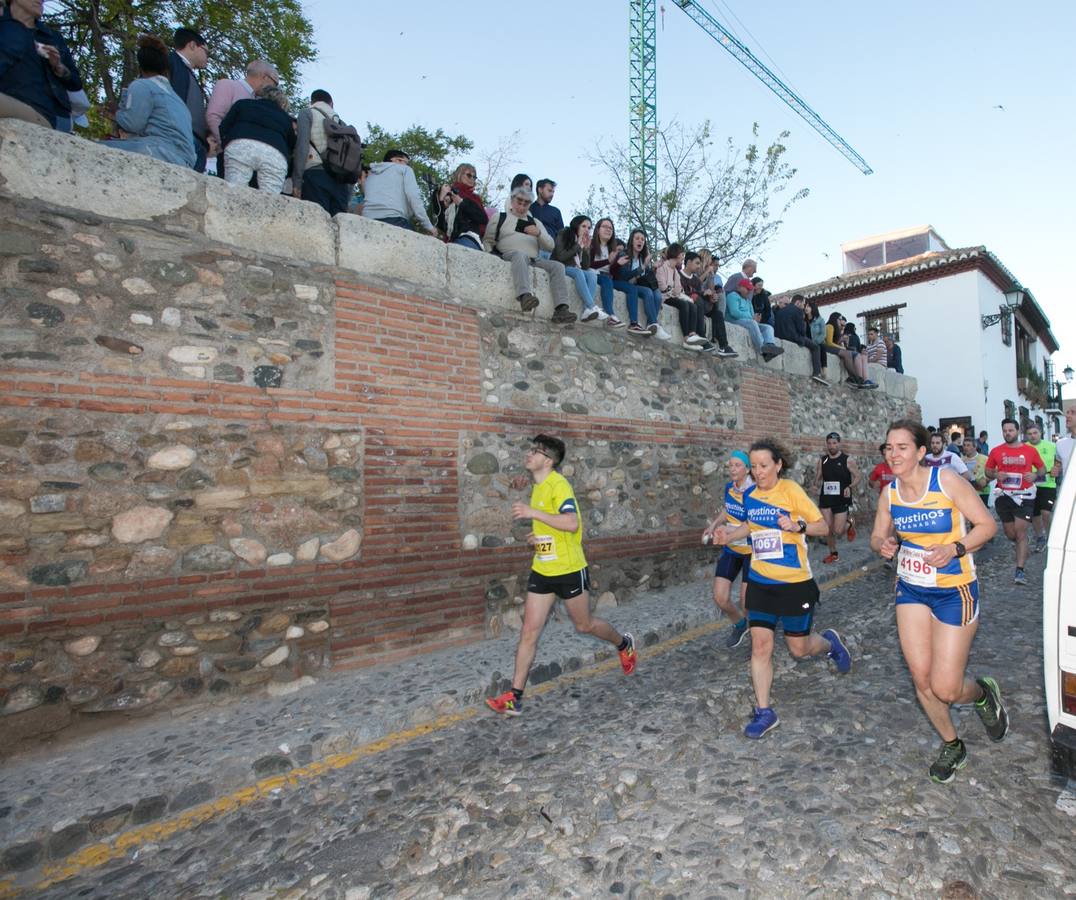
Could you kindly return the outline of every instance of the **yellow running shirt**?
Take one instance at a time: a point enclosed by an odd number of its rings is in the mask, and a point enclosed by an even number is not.
[[[821,520],[822,514],[799,485],[781,477],[773,489],[766,491],[756,484],[754,489],[744,495],[744,504],[749,525],[752,556],[749,580],[764,584],[792,584],[810,580],[813,576],[807,554],[806,537],[803,533],[782,531],[777,524],[778,517],[786,515],[793,520],[802,519],[809,523]]]
[[[943,567],[936,568],[925,563],[925,556],[933,546],[960,541],[968,533],[964,517],[940,484],[939,469],[931,469],[928,484],[923,496],[909,500],[902,497],[898,479],[889,486],[889,501],[893,527],[901,543],[897,561],[897,578],[906,583],[921,588],[952,588],[970,584],[976,580],[976,572],[972,553],[953,559]]]
[[[531,507],[550,515],[576,512],[578,520],[577,529],[573,532],[559,531],[535,519],[532,524],[532,530],[538,539],[534,547],[532,570],[544,576],[555,576],[575,573],[588,566],[582,548],[582,520],[573,490],[569,482],[558,472],[552,470],[543,481],[533,486],[530,503]]]
[[[744,496],[755,487],[752,479],[748,476],[742,490],[737,489],[734,481],[728,482],[725,489],[724,504],[728,528],[737,528],[746,522],[746,514],[744,504]],[[751,555],[751,543],[746,539],[742,541],[727,545],[729,550],[740,555]]]

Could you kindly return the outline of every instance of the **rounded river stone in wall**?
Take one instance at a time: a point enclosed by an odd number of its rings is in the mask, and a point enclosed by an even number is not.
[[[467,469],[471,474],[482,475],[495,474],[500,471],[500,466],[496,456],[487,452],[481,452],[470,458],[467,463]]]
[[[277,366],[264,365],[255,367],[253,374],[255,384],[260,387],[267,388],[275,388],[281,386],[283,379],[283,370]]]

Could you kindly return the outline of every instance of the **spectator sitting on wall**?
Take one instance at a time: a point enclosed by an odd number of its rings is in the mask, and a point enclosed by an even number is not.
[[[888,361],[888,356],[886,346],[877,327],[872,326],[868,328],[867,335],[868,340],[866,350],[868,362],[875,363],[886,366]]]
[[[676,308],[683,337],[683,347],[689,350],[711,352],[716,351],[716,346],[705,339],[705,318],[702,314],[701,306],[693,301],[685,292],[680,277],[680,270],[686,258],[686,250],[680,243],[673,243],[665,251],[654,270],[663,304]]]
[[[409,155],[401,149],[390,149],[386,153],[382,162],[373,164],[365,186],[366,200],[364,210],[364,217],[377,220],[409,230],[413,230],[412,218],[418,221],[427,232],[436,236],[437,230],[428,217],[415,175],[411,168]]]
[[[781,299],[774,313],[775,319],[775,334],[779,338],[806,348],[811,356],[813,380],[828,387],[828,382],[822,374],[822,362],[823,354],[820,346],[809,337],[804,311],[805,299],[802,294],[794,294],[789,303],[787,297]]]
[[[724,287],[726,298],[730,298],[732,294],[738,290],[739,282],[746,279],[751,289],[746,298],[750,301],[754,286],[750,281],[757,272],[757,263],[752,259],[748,258],[742,262],[741,273],[731,275],[726,281]],[[728,317],[726,308],[726,319]]]
[[[263,88],[270,86],[279,86],[280,78],[276,68],[266,60],[254,60],[247,65],[243,79],[221,79],[215,83],[210,97],[207,103],[205,116],[208,129],[217,146],[221,146],[220,133],[220,124],[234,103],[241,99],[251,99]],[[218,174],[223,176],[223,172],[219,170],[221,161],[218,157]]]
[[[702,253],[690,251],[685,254],[685,260],[680,276],[684,291],[699,308],[702,318],[699,323],[699,335],[706,337],[704,320],[709,319],[711,323],[710,342],[717,347],[716,355],[729,358],[739,356],[729,345],[723,313],[714,300],[715,292],[711,272],[706,274]]]
[[[489,217],[486,213],[486,203],[477,191],[478,178],[476,168],[471,163],[461,163],[456,169],[451,179],[451,186],[457,189],[463,200],[470,200],[480,207],[486,216],[484,221],[488,222]],[[486,225],[483,221],[478,230],[480,237],[484,235]]]
[[[510,184],[508,197],[504,203],[504,211],[510,211],[512,204],[511,193],[519,187],[523,187],[529,192],[533,192],[533,182],[529,175],[522,173],[517,173],[513,178]]]
[[[902,353],[900,347],[889,334],[883,336],[883,340],[885,344],[887,352],[887,366],[900,374],[904,374],[904,370],[902,362]]]
[[[726,308],[724,289],[724,282],[718,271],[721,260],[705,248],[698,251],[702,266],[700,275],[703,285],[703,296],[715,304],[722,315],[723,321]]]
[[[330,120],[339,121],[333,105],[333,97],[326,91],[319,89],[312,91],[309,108],[301,111],[298,117],[292,172],[292,195],[319,204],[330,216],[349,211],[349,205],[355,189],[350,185],[340,182],[326,171],[323,164],[323,157],[327,150],[325,123]],[[363,166],[360,172],[359,189],[362,194],[362,211],[355,214],[364,214],[367,198],[366,180],[372,170],[369,166]]]
[[[572,219],[569,226],[558,231],[554,240],[555,246],[551,258],[565,265],[565,274],[574,281],[583,305],[582,322],[596,321],[603,322],[608,320],[610,313],[596,305],[596,298],[598,294],[597,272],[590,267],[591,221],[588,217],[580,215]],[[533,216],[535,207],[533,203],[531,209]],[[609,303],[610,309],[612,301],[610,296]]]
[[[557,207],[551,205],[557,184],[552,179],[539,179],[536,188],[537,198],[531,206],[530,212],[545,228],[549,235],[555,240],[557,235],[565,228],[561,212]]]
[[[764,289],[764,280],[760,277],[756,276],[751,279],[753,287],[751,298],[757,321],[775,327],[775,322],[771,299],[772,293]]]
[[[863,346],[856,331],[855,324],[845,321],[841,343],[851,351],[858,354],[862,354]]]
[[[461,187],[457,183],[442,185],[438,191],[439,209],[437,225],[439,231],[443,233],[446,241],[474,250],[482,250],[482,234],[487,223],[487,217],[484,207],[472,197],[478,195],[465,196]]]
[[[0,12],[0,117],[13,118],[70,132],[71,104],[68,93],[82,90],[83,84],[73,57],[60,33],[44,25],[40,20],[43,13],[43,0],[7,0]]]
[[[511,192],[509,211],[500,214],[497,220],[488,224],[483,241],[485,251],[496,252],[510,264],[517,300],[525,313],[539,306],[539,300],[533,293],[531,266],[541,268],[548,273],[555,306],[552,319],[555,323],[570,324],[576,320],[576,315],[569,311],[567,285],[563,264],[549,259],[541,259],[538,255],[540,249],[554,250],[554,242],[542,226],[528,213],[534,195],[525,187],[518,187]]]
[[[195,72],[206,68],[208,61],[208,53],[206,41],[198,32],[182,27],[176,29],[173,35],[173,48],[169,54],[169,80],[173,89],[187,107],[192,119],[192,129],[196,151],[195,171],[205,172],[207,157],[215,156],[219,150],[214,138],[212,144],[206,117],[207,96]]]
[[[632,285],[644,306],[647,320],[646,332],[660,340],[671,341],[671,336],[660,324],[661,299],[648,245],[645,234],[642,230],[637,228],[630,233],[627,244],[618,250],[610,262],[610,267],[615,287],[622,290],[621,285]],[[633,328],[629,326],[628,334],[634,333]]]
[[[256,173],[258,190],[279,195],[287,178],[296,141],[295,128],[288,110],[288,98],[280,88],[270,85],[259,89],[254,99],[238,100],[229,110],[220,126],[225,158],[225,180],[230,185],[247,186]]]
[[[625,294],[629,320],[628,333],[634,336],[650,337],[650,333],[638,324],[638,292],[635,286],[625,283],[619,286],[615,284],[611,272],[611,263],[624,243],[615,237],[615,226],[610,218],[600,218],[593,229],[590,250],[590,266],[597,274],[597,284],[601,296],[603,308],[610,314],[605,324],[611,327],[621,327],[624,323],[612,313],[614,288],[622,290]]]
[[[138,40],[137,59],[142,76],[124,90],[115,120],[124,135],[121,139],[106,142],[109,147],[150,156],[163,161],[192,168],[197,160],[190,114],[185,103],[175,94],[168,80],[169,63],[167,46],[158,38],[151,35],[141,35]]]
[[[847,323],[843,316],[838,312],[832,312],[826,325],[825,342],[822,349],[828,353],[839,357],[847,372],[847,382],[857,388],[874,389],[878,386],[867,378],[866,357],[848,349],[840,340],[844,333],[844,327]]]
[[[774,343],[775,336],[772,327],[756,321],[750,297],[754,286],[747,278],[739,277],[735,285],[726,284],[725,290],[726,298],[726,321],[747,330],[752,343],[756,350],[767,362],[785,351]],[[754,266],[753,262],[749,260],[744,265]]]

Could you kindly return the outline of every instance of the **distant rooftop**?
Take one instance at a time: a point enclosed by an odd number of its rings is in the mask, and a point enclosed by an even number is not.
[[[947,251],[951,249],[931,225],[924,225],[846,242],[841,245],[844,274],[881,266],[927,253]]]

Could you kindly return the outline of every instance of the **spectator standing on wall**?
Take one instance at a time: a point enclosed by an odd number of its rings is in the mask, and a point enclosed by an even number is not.
[[[226,183],[246,187],[256,173],[259,191],[275,194],[281,193],[289,171],[296,140],[296,134],[288,108],[288,98],[280,88],[271,85],[259,90],[255,98],[236,101],[228,112],[220,126],[226,164]]]
[[[254,60],[247,65],[243,79],[221,79],[216,82],[206,107],[205,117],[209,132],[219,148],[221,144],[220,135],[220,124],[234,103],[241,99],[253,99],[260,89],[270,86],[279,86],[280,77],[275,67],[266,60]]]
[[[531,213],[545,228],[550,237],[556,239],[557,235],[565,228],[561,212],[558,208],[552,205],[556,184],[552,179],[540,179],[536,186],[537,198],[530,208]],[[549,258],[548,253],[545,258]]]
[[[36,124],[70,131],[71,103],[67,92],[82,91],[83,84],[73,57],[60,33],[44,25],[40,20],[43,13],[43,0],[8,0],[0,11],[0,117],[16,118]]]
[[[299,113],[292,169],[292,195],[318,204],[331,216],[348,211],[354,186],[339,181],[326,171],[323,161],[327,148],[326,121],[341,121],[334,108],[332,96],[325,90],[317,89],[312,92],[310,106]],[[360,189],[362,193],[362,211],[355,214],[365,214],[368,197],[367,181],[372,168],[364,166],[359,178]]]
[[[904,370],[902,362],[902,354],[900,346],[893,339],[890,335],[884,335],[883,338],[887,351],[887,366],[900,374],[904,374]]]
[[[137,59],[142,76],[124,90],[115,121],[126,137],[106,142],[109,147],[150,156],[156,159],[188,167],[194,167],[196,156],[190,114],[185,104],[172,90],[168,77],[169,65],[167,48],[160,39],[150,35],[142,35],[138,41]]]
[[[409,230],[413,230],[412,218],[418,221],[427,232],[436,236],[438,231],[428,217],[417,180],[411,167],[409,154],[399,149],[390,149],[386,153],[382,162],[373,164],[365,185],[365,196],[364,217],[377,220]]]
[[[820,346],[809,337],[804,312],[805,299],[800,293],[791,297],[791,302],[781,302],[774,313],[776,323],[775,328],[776,337],[804,347],[810,355],[812,364],[812,380],[828,387],[828,382],[822,374],[822,360],[824,356]]]
[[[525,313],[539,306],[539,300],[533,293],[531,266],[541,268],[548,273],[555,306],[552,321],[561,324],[572,324],[577,316],[569,311],[567,283],[563,264],[549,259],[541,259],[538,255],[540,249],[554,250],[554,242],[543,227],[528,211],[534,195],[525,187],[516,187],[509,197],[510,209],[488,224],[483,241],[483,247],[488,252],[495,252],[510,263],[517,300]]]
[[[888,354],[886,346],[877,327],[872,326],[868,328],[867,335],[868,340],[866,348],[867,358],[869,363],[876,363],[886,367],[888,363]]]
[[[169,54],[169,81],[174,91],[186,105],[191,115],[196,154],[195,171],[205,172],[207,158],[216,155],[220,148],[214,141],[211,147],[206,115],[207,97],[196,72],[205,69],[208,63],[207,41],[197,32],[181,26],[173,33],[173,48]]]

